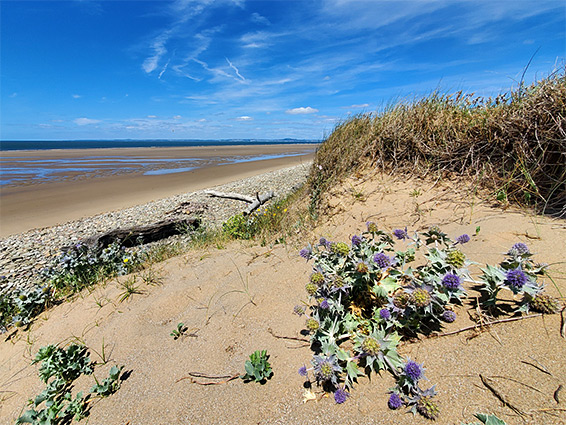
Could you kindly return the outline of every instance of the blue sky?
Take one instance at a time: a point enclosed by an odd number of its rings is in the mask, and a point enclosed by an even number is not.
[[[1,139],[62,139],[171,138],[217,139],[238,138],[291,138],[320,139],[331,132],[336,123],[356,113],[375,111],[392,101],[425,95],[437,89],[447,93],[462,90],[482,95],[495,95],[516,85],[530,58],[535,55],[525,77],[526,83],[547,75],[558,66],[563,66],[566,53],[566,3],[562,0],[532,0],[306,1],[187,0],[167,1],[1,1]]]

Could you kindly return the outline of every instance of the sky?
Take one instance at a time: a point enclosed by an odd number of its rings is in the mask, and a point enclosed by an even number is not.
[[[270,139],[291,138],[320,140],[329,135],[337,124],[356,114],[378,111],[396,101],[410,101],[438,90],[448,94],[459,90],[484,96],[494,96],[517,86],[523,74],[525,83],[530,83],[564,67],[566,52],[566,2],[562,0],[420,0],[416,1],[290,0],[255,1],[237,0],[113,1],[78,0],[56,1],[0,0],[1,37],[0,94],[0,140],[158,139]]]

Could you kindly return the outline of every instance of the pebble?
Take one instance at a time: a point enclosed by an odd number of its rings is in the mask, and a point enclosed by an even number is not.
[[[243,211],[248,204],[241,201],[211,197],[202,191],[181,194],[125,209],[106,213],[69,222],[48,228],[36,229],[4,238],[0,240],[0,277],[0,290],[6,287],[23,288],[42,283],[41,271],[53,261],[65,246],[94,235],[115,229],[150,224],[169,218],[182,218],[192,211],[182,204],[189,203],[202,218],[204,225],[211,227],[219,226],[230,217]],[[276,199],[284,197],[305,183],[310,169],[311,161],[300,165],[270,172],[222,185],[209,188],[221,192],[235,192],[250,196],[272,190],[276,195]]]

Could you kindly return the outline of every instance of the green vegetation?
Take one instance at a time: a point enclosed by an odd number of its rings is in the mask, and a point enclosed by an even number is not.
[[[175,341],[176,340],[183,336],[188,329],[189,328],[185,326],[184,323],[180,322],[179,324],[178,322],[176,329],[175,329],[170,333],[170,337],[171,335]]]
[[[314,261],[312,274],[305,288],[308,299],[295,307],[294,312],[299,315],[306,315],[305,329],[310,335],[311,348],[315,351],[310,363],[313,367],[301,366],[298,373],[310,382],[309,371],[324,391],[333,393],[336,404],[344,403],[360,377],[387,371],[395,377],[396,385],[390,391],[388,406],[395,410],[404,407],[433,421],[441,413],[434,399],[436,392],[435,386],[424,387],[424,366],[412,360],[402,358],[397,347],[402,340],[431,334],[442,329],[443,323],[453,323],[457,318],[454,307],[462,304],[467,295],[463,285],[464,281],[479,284],[484,296],[477,309],[479,324],[497,309],[497,293],[504,288],[523,296],[520,306],[511,313],[535,310],[547,315],[558,312],[559,301],[544,294],[544,286],[535,279],[545,268],[533,263],[529,249],[523,242],[514,244],[499,267],[487,266],[479,282],[471,278],[468,268],[472,263],[460,247],[472,239],[465,233],[452,240],[436,226],[422,233],[397,228],[390,234],[379,230],[374,222],[368,222],[366,232],[352,237],[350,244],[321,239],[316,247],[308,246],[299,252],[304,259]],[[420,257],[424,264],[415,264],[417,251],[424,251]]]
[[[249,359],[245,363],[245,368],[246,374],[240,377],[245,381],[264,382],[272,376],[273,374],[270,363],[268,361],[269,356],[266,350],[259,351],[258,350],[251,354]]]
[[[491,189],[499,200],[533,204],[545,212],[566,212],[566,135],[563,122],[566,115],[566,74],[562,69],[528,87],[522,84],[516,90],[489,99],[459,92],[451,95],[436,92],[425,98],[409,102],[402,102],[386,107],[382,112],[357,115],[337,125],[318,150],[308,183],[311,196],[311,211],[314,215],[321,205],[323,194],[337,181],[361,168],[368,167],[387,172],[407,173],[417,176],[424,176],[433,173],[458,175]]]
[[[52,345],[41,347],[32,363],[33,364],[41,362],[39,373],[40,378],[48,387],[28,403],[33,407],[17,419],[16,424],[29,423],[39,425],[54,425],[68,423],[73,419],[80,421],[88,415],[88,403],[92,394],[102,397],[110,396],[120,388],[120,376],[123,366],[113,366],[110,371],[110,376],[99,383],[95,376],[96,385],[92,387],[90,394],[83,398],[83,391],[78,392],[74,398],[72,392],[74,381],[82,375],[89,375],[93,374],[96,363],[91,361],[86,347],[79,344],[71,344],[66,350],[62,348]]]

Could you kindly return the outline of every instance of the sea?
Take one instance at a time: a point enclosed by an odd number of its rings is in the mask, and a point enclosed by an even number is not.
[[[265,140],[257,139],[205,140],[122,140],[61,140],[39,141],[0,141],[0,187],[25,185],[29,184],[99,177],[105,175],[121,175],[131,173],[143,175],[159,175],[186,172],[212,164],[230,164],[304,155],[314,152],[320,141],[314,140],[290,139]],[[304,145],[295,149],[291,146],[284,153],[248,155],[224,155],[213,158],[186,157],[164,158],[146,156],[142,154],[128,155],[115,151],[116,155],[98,155],[92,151],[67,158],[47,158],[43,156],[34,156],[33,151],[122,148],[242,146],[253,146],[256,145]],[[9,156],[1,154],[10,152]],[[17,152],[21,151],[21,156]]]
[[[163,147],[217,146],[266,145],[289,144],[318,144],[321,140],[309,140],[284,138],[285,139],[234,139],[212,140],[182,139],[130,139],[108,140],[42,140],[28,141],[24,140],[12,141],[0,141],[0,151],[29,150],[74,149],[128,148]]]

